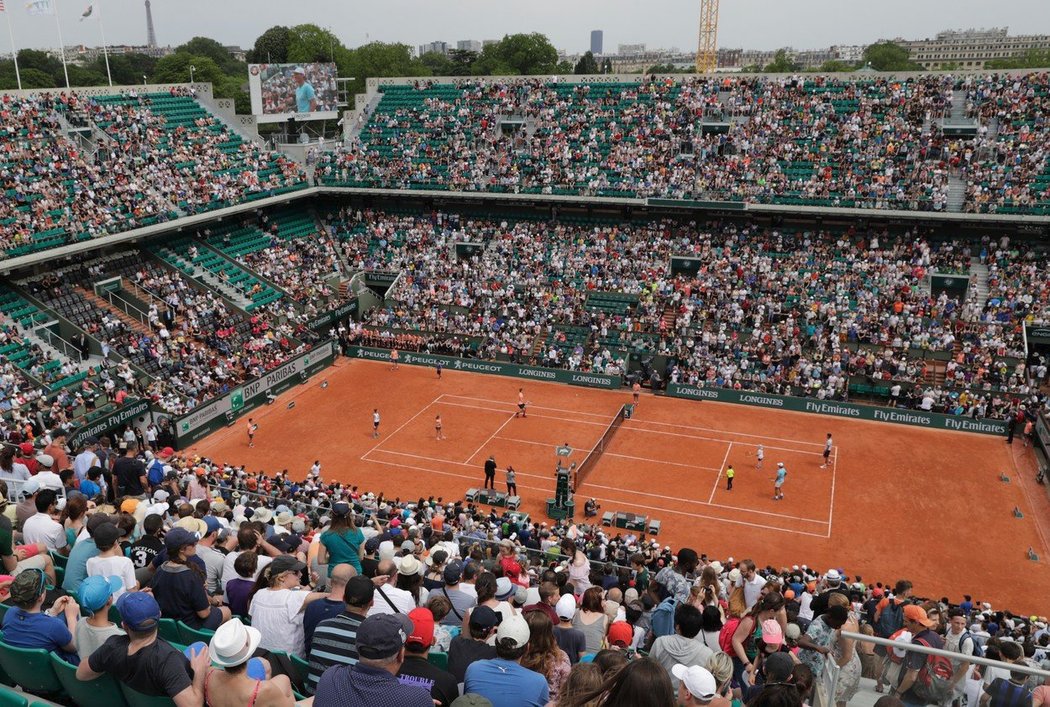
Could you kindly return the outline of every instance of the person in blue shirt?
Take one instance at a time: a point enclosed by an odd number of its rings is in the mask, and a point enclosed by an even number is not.
[[[301,67],[296,67],[293,72],[293,78],[297,87],[295,92],[297,113],[302,113],[313,112],[317,110],[317,101],[315,91],[313,87],[306,79],[306,75],[305,70]]]
[[[113,523],[114,519],[106,513],[92,513],[88,518],[85,525],[89,537],[75,543],[69,555],[62,584],[63,590],[70,594],[76,594],[79,590],[80,584],[87,576],[86,564],[88,559],[100,555],[92,536],[97,527],[107,522]]]
[[[782,488],[786,479],[787,471],[783,463],[779,461],[774,484],[774,500],[782,500],[784,496]]]
[[[90,468],[86,474],[86,478],[80,482],[80,491],[88,500],[93,500],[102,493],[102,468],[96,466]]]
[[[506,618],[500,623],[496,633],[496,659],[474,661],[466,670],[463,693],[476,693],[490,700],[494,707],[543,707],[550,699],[548,685],[545,676],[521,666],[520,661],[527,649],[530,636],[529,625],[520,614]]]
[[[413,631],[413,623],[404,614],[376,614],[368,617],[357,627],[356,640],[359,661],[353,665],[335,665],[326,669],[321,676],[315,693],[314,704],[326,707],[350,707],[360,705],[397,705],[401,707],[434,707],[430,691],[418,686],[401,684],[396,677],[405,659],[405,643]],[[546,689],[546,681],[541,675],[534,673],[543,683]]]
[[[47,613],[42,608],[49,585],[47,577],[41,569],[25,569],[17,576],[11,586],[10,601],[14,605],[4,616],[2,628],[4,643],[21,648],[43,649],[55,653],[70,664],[77,666],[79,659],[73,637],[80,614],[80,608],[72,596],[65,596],[58,599]]]

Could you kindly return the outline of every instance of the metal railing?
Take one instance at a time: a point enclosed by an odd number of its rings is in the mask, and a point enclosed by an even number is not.
[[[144,324],[149,324],[149,318],[148,314],[129,302],[118,296],[112,291],[105,291],[105,297],[106,301],[113,306],[129,316],[133,317]]]
[[[78,364],[82,362],[84,358],[80,351],[72,344],[53,332],[45,325],[35,330],[33,334],[44,341],[74,363]]]
[[[1011,663],[972,655],[966,656],[958,652],[898,641],[846,631],[842,631],[840,636],[858,642],[865,642],[890,649],[903,650],[947,658],[955,664],[962,662],[978,666],[999,668],[1007,671],[1045,678],[1050,677],[1050,671],[1032,667],[1022,663]],[[813,707],[831,707],[834,703],[834,696],[842,672],[829,655],[824,661],[824,671],[818,678],[812,701]]]

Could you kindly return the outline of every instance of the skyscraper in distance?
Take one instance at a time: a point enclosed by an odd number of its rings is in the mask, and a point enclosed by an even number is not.
[[[601,55],[603,52],[603,30],[593,30],[590,34],[590,50],[593,55]]]

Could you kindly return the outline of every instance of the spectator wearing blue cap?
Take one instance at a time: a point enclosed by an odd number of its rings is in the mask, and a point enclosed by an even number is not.
[[[110,577],[96,576],[89,577],[81,583],[78,595],[80,608],[90,613],[85,617],[81,617],[77,624],[74,634],[77,651],[82,661],[86,659],[110,637],[124,635],[124,630],[109,620],[108,613],[118,593],[124,593],[124,580],[116,575]]]
[[[205,574],[196,563],[189,560],[195,555],[199,537],[185,528],[177,526],[168,532],[164,538],[167,559],[158,569],[152,580],[152,592],[161,607],[163,617],[182,621],[193,628],[214,630],[231,616],[230,608],[221,606],[221,596],[209,597],[205,589]]]
[[[112,636],[78,666],[76,677],[82,681],[91,681],[106,673],[136,691],[150,696],[171,698],[177,707],[195,707],[203,704],[204,695],[203,684],[209,664],[208,649],[193,653],[191,660],[158,636],[161,608],[152,595],[145,592],[128,592],[116,603],[126,635]]]
[[[433,707],[434,703],[428,690],[418,686],[402,684],[395,678],[405,659],[405,643],[413,631],[413,623],[404,614],[380,614],[367,617],[356,630],[358,661],[352,666],[339,665],[329,668],[320,677],[315,696],[315,704],[327,707],[388,704],[403,707]]]

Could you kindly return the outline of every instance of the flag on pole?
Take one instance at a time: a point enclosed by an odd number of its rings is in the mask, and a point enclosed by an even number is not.
[[[89,4],[85,11],[81,14],[80,21],[82,21],[92,16],[94,9],[94,4]]]
[[[26,9],[29,15],[54,15],[54,6],[52,0],[29,0],[26,4]]]
[[[4,2],[4,0],[0,0],[0,12],[5,12],[6,10]]]

